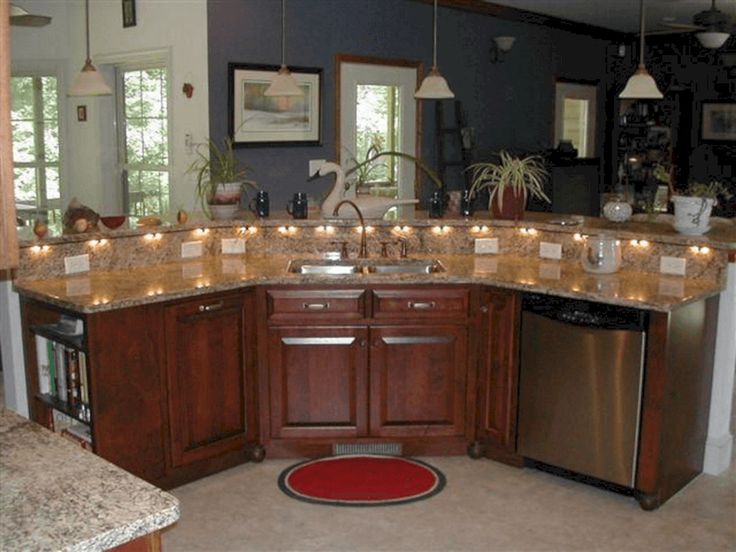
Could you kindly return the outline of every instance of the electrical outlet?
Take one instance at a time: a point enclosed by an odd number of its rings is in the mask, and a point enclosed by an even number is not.
[[[187,258],[200,257],[203,253],[203,245],[201,241],[190,241],[188,242],[183,242],[181,245],[181,258]]]
[[[660,272],[664,274],[669,274],[683,276],[686,274],[686,259],[677,257],[665,256],[660,257]]]
[[[226,255],[229,254],[245,254],[245,240],[241,238],[223,238],[221,241],[221,246],[222,254]]]
[[[88,272],[90,269],[89,258],[89,254],[83,254],[81,255],[65,257],[64,259],[65,273],[70,274],[84,272]]]
[[[546,242],[542,241],[539,245],[539,256],[542,258],[560,260],[562,255],[562,248],[561,244],[555,243]]]
[[[319,159],[315,160],[309,160],[309,177],[313,176],[318,172],[320,168],[326,161],[325,159]]]
[[[499,242],[498,238],[476,238],[474,241],[474,250],[476,254],[498,254],[499,250]]]

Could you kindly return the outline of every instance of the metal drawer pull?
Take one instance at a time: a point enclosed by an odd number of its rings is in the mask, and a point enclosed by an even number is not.
[[[330,308],[330,303],[328,302],[326,303],[305,303],[303,304],[303,308],[307,310],[325,310]]]
[[[199,305],[198,310],[200,312],[210,312],[215,311],[221,309],[224,305],[224,301],[220,301],[218,302],[205,305]]]
[[[435,308],[436,304],[434,301],[430,302],[412,302],[408,302],[408,308],[416,310],[430,310]]]

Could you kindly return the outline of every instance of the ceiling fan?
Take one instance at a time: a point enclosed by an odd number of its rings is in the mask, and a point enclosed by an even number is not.
[[[693,24],[665,23],[666,26],[676,30],[687,31],[696,31],[696,36],[703,47],[713,49],[719,48],[728,40],[730,33],[734,32],[734,24],[729,16],[716,8],[715,4],[715,0],[712,0],[711,8],[697,13],[692,18]]]
[[[32,27],[42,27],[47,25],[51,22],[52,18],[48,16],[38,15],[32,14],[20,6],[14,4],[10,4],[10,25]]]

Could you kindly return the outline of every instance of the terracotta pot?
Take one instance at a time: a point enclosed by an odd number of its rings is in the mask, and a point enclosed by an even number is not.
[[[515,192],[511,187],[504,189],[503,196],[503,209],[499,208],[498,201],[498,193],[494,198],[491,204],[491,212],[494,219],[513,220],[518,220],[523,218],[526,202],[526,195],[521,193],[517,196]]]

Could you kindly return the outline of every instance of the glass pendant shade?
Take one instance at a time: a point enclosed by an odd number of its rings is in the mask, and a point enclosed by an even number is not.
[[[281,65],[280,69],[274,77],[273,77],[269,86],[264,92],[264,96],[299,96],[303,95],[303,91],[298,85],[295,79],[288,69],[285,65]]]
[[[85,0],[86,48],[86,61],[81,71],[74,80],[69,92],[69,96],[95,96],[112,95],[112,89],[108,86],[103,77],[96,69],[91,61],[90,50],[89,10],[89,0]]]
[[[76,77],[72,84],[71,88],[69,92],[69,96],[94,96],[111,95],[112,91],[105,81],[102,75],[96,69],[88,58],[81,72]]]
[[[623,99],[662,99],[663,95],[653,78],[648,72],[644,65],[640,64],[635,74],[630,77],[624,89],[618,96]]]
[[[450,99],[455,97],[454,93],[451,90],[445,78],[441,75],[436,67],[434,66],[422,82],[420,87],[415,93],[415,98],[420,99]]]
[[[702,46],[711,49],[717,49],[724,45],[730,35],[724,32],[710,31],[700,32],[695,35]]]

